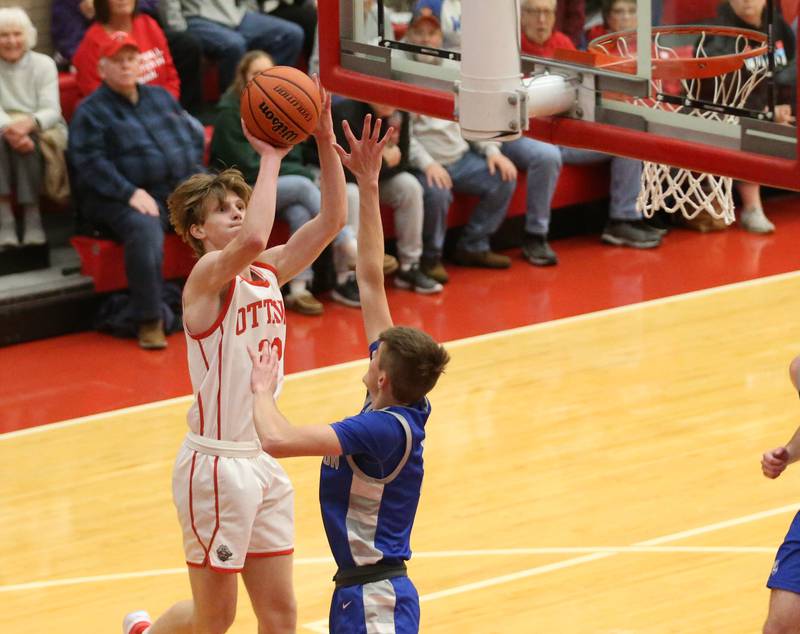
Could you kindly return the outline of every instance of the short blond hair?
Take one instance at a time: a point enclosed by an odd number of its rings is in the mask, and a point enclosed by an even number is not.
[[[0,30],[6,29],[13,26],[21,27],[25,35],[26,47],[29,50],[33,49],[37,42],[37,31],[25,10],[20,7],[11,7],[7,8],[0,8]]]
[[[235,169],[227,169],[217,174],[196,174],[181,182],[169,197],[167,202],[171,222],[176,232],[193,250],[199,258],[206,253],[201,241],[191,235],[191,227],[195,225],[203,225],[208,214],[207,200],[215,200],[222,205],[228,192],[236,193],[247,205],[253,189],[248,185],[240,171]]]

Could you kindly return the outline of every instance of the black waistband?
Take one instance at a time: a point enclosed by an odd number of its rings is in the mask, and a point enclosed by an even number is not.
[[[407,576],[407,567],[403,561],[398,564],[390,564],[380,563],[356,567],[349,569],[338,569],[336,575],[332,578],[336,584],[336,588],[367,584],[396,577]]]

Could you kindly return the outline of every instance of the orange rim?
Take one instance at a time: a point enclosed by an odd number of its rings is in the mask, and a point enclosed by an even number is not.
[[[757,45],[738,53],[709,57],[675,58],[652,58],[652,78],[658,80],[689,79],[709,78],[726,74],[737,70],[742,67],[746,59],[765,55],[767,48],[767,36],[761,32],[733,27],[719,26],[686,25],[681,26],[653,27],[652,38],[661,35],[705,36],[740,37],[747,38],[749,44]],[[637,30],[627,30],[601,36],[591,41],[587,49],[598,56],[598,66],[611,66],[622,72],[635,73],[636,57],[628,57],[611,52],[618,41],[623,40],[627,43],[635,45]]]

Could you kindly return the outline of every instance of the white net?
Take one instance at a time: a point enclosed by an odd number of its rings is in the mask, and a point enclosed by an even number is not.
[[[648,218],[661,209],[669,213],[679,213],[691,220],[703,212],[730,225],[735,220],[732,178],[693,171],[658,163],[644,162],[637,208]],[[685,99],[702,99],[713,104],[744,108],[752,92],[766,76],[767,64],[765,56],[753,56],[742,60],[742,64],[735,70],[708,78],[686,78],[678,80],[652,79],[651,83],[653,98],[637,99],[635,103],[653,108],[731,124],[738,124],[738,117],[709,109],[667,103],[658,97],[663,94],[679,96]],[[661,60],[696,58],[707,58],[706,46],[709,36],[700,28],[690,43],[668,32],[654,32],[653,45],[654,66]],[[606,54],[629,58],[636,56],[624,36],[592,45]],[[745,34],[727,36],[728,54],[740,54],[754,48],[752,40]]]

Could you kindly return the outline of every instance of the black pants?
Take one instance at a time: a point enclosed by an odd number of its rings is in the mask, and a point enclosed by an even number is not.
[[[314,41],[317,22],[317,10],[312,0],[306,0],[293,5],[286,5],[282,4],[269,14],[292,22],[300,26],[304,32],[304,37],[303,54],[306,60],[310,59]]]
[[[202,58],[202,47],[195,35],[188,31],[182,31],[164,30],[173,61],[180,79],[180,102],[184,109],[195,115],[200,111],[203,98],[203,82],[201,66]]]

